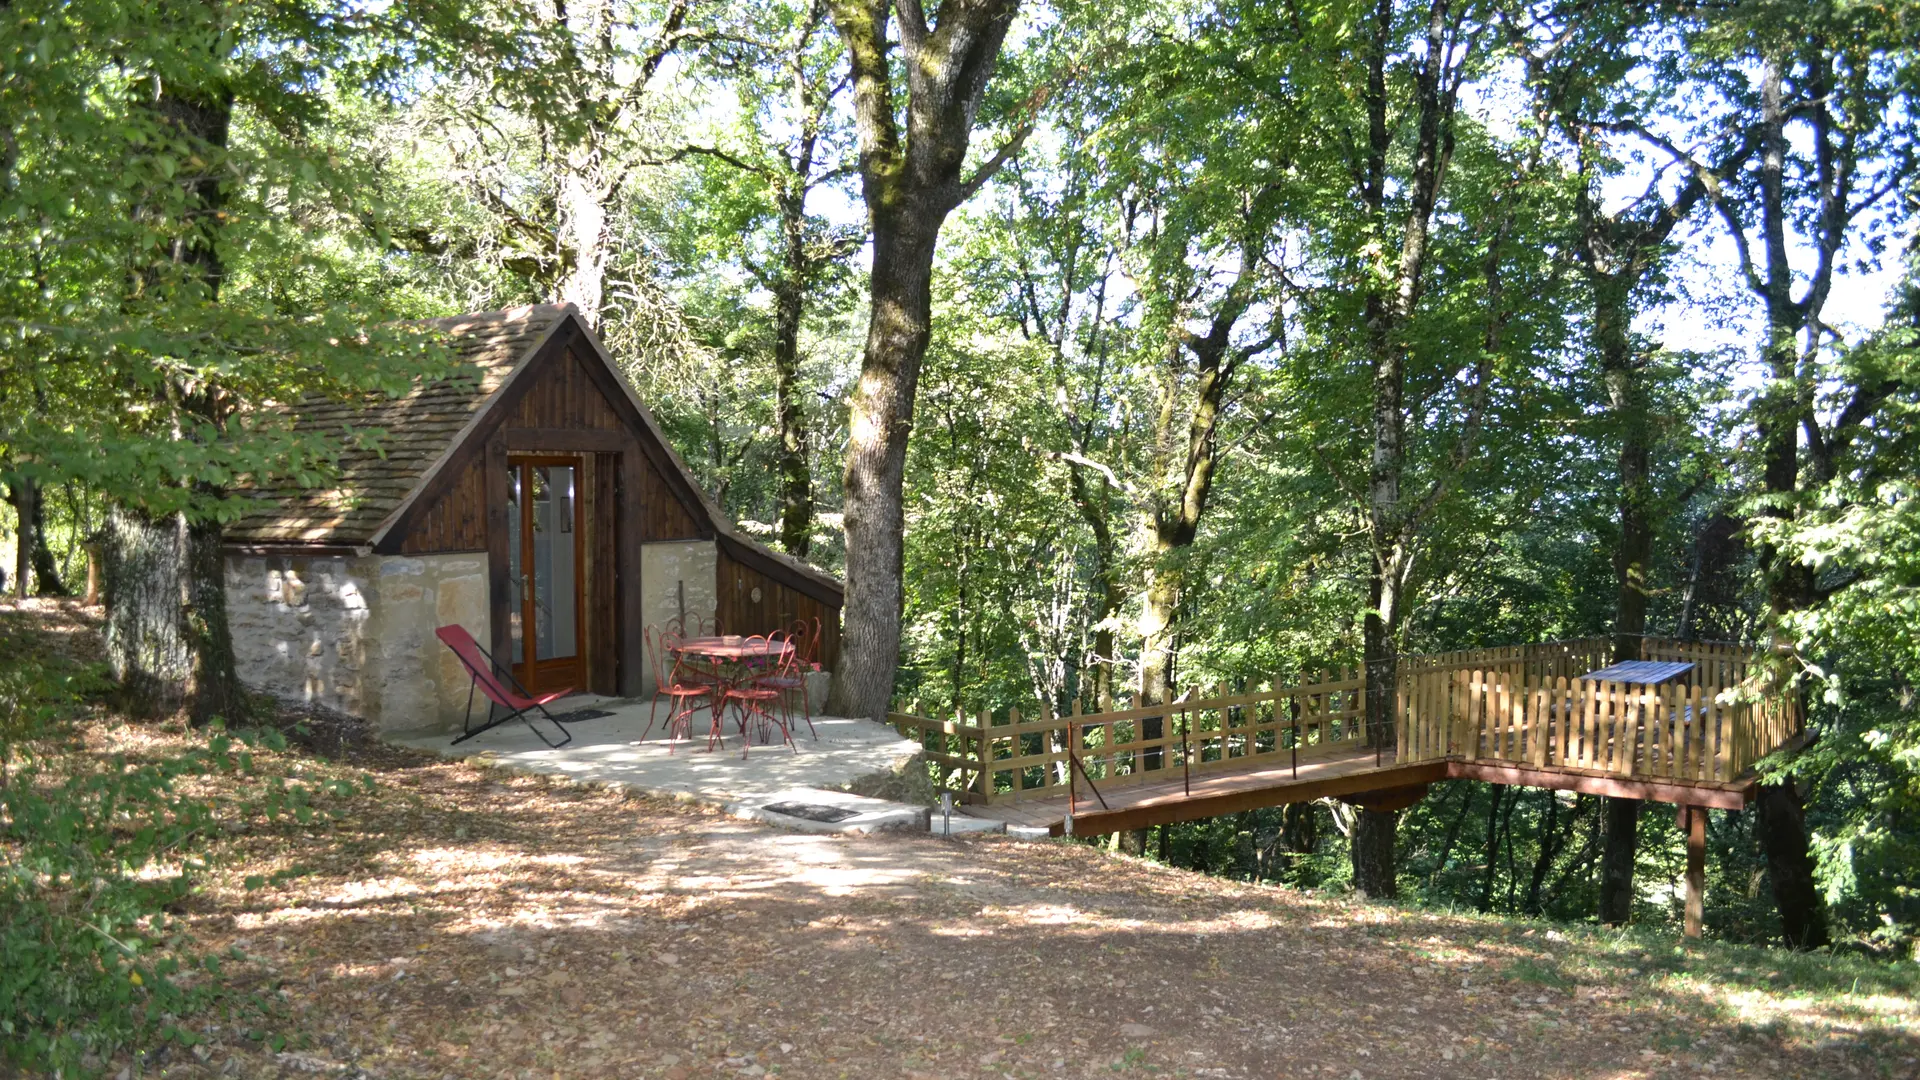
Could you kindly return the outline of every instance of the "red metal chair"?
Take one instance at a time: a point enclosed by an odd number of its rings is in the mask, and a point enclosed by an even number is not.
[[[817,729],[812,725],[808,698],[806,676],[809,671],[818,670],[818,666],[805,658],[806,647],[802,635],[807,626],[807,620],[800,620],[796,625],[796,630],[790,639],[794,646],[785,663],[771,672],[754,679],[754,687],[779,690],[781,707],[790,728],[792,712],[789,697],[797,694],[803,716],[814,740],[818,741]],[[782,631],[768,636],[776,640],[786,637]]]
[[[664,658],[681,639],[673,630],[660,631],[650,626],[643,631],[644,641],[655,674],[655,692],[650,710],[649,721],[640,741],[644,743],[654,723],[660,698],[665,695],[670,702],[666,733],[670,756],[673,752],[673,740],[676,727],[684,731],[686,740],[691,741],[691,720],[699,707],[686,702],[705,700],[713,715],[709,739],[709,749],[720,735],[720,706],[715,701],[716,687],[711,683],[688,677],[682,661],[676,658],[670,669]]]
[[[772,730],[780,731],[784,743],[797,752],[797,746],[793,741],[788,723],[784,717],[768,709],[769,703],[785,711],[781,701],[785,690],[760,685],[760,678],[745,685],[728,687],[722,694],[722,708],[728,702],[738,702],[741,709],[740,729],[742,734],[744,759],[752,740],[748,724],[757,722],[764,734]],[[785,643],[785,633],[776,631],[774,635],[748,637],[745,643],[750,651],[756,644],[771,651],[773,646]],[[789,650],[777,664],[775,675],[791,667],[793,654]]]
[[[435,635],[453,651],[471,675],[470,689],[462,735],[453,741],[454,746],[513,719],[520,719],[550,748],[559,748],[571,742],[571,733],[545,709],[547,704],[574,692],[572,687],[536,696],[528,693],[509,671],[494,661],[463,626],[455,624],[438,628]],[[471,709],[476,688],[489,700],[487,721],[478,728],[471,727]],[[548,739],[533,723],[529,713],[535,709],[562,733],[563,737],[558,743]],[[493,717],[495,707],[509,709],[508,714],[496,721]]]
[[[671,634],[678,638],[716,637],[722,635],[721,624],[717,616],[710,617],[688,612],[668,620],[663,633]],[[682,657],[676,661],[676,670],[686,676],[690,682],[701,682],[715,687],[715,695],[727,682],[726,674],[716,665],[705,664]]]
[[[816,617],[811,619],[802,618],[794,623],[793,638],[803,670],[821,671],[819,660],[823,627],[820,619]]]
[[[697,613],[688,612],[668,620],[666,629],[685,637],[719,636],[723,633],[718,616],[704,616]]]

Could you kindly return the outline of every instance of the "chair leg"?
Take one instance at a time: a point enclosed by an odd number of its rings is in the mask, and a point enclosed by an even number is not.
[[[814,741],[818,741],[817,729],[813,725],[811,718],[811,710],[805,676],[800,677],[800,685],[796,692],[799,698],[803,717],[806,721],[811,735]]]
[[[724,718],[726,703],[724,696],[716,696],[709,699],[711,715],[707,752],[712,752],[717,747],[724,747]]]
[[[698,695],[674,696],[670,706],[666,734],[670,755],[674,752],[675,731],[683,732],[685,740],[691,742],[691,723],[697,707],[684,703],[700,699]]]
[[[648,723],[639,742],[644,743],[649,735],[654,724],[661,695],[656,685],[656,692],[651,698]]]
[[[551,749],[559,749],[569,744],[573,739],[571,731],[553,717],[543,705],[535,705],[541,714],[561,732],[564,737],[557,743],[550,740],[533,724],[529,710],[522,710],[519,714],[536,736]]]

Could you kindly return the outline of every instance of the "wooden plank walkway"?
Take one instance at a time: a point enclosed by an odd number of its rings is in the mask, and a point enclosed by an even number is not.
[[[1357,748],[1344,754],[1323,756],[1292,769],[1283,755],[1265,755],[1241,769],[1214,769],[1192,776],[1189,789],[1179,768],[1163,770],[1164,777],[1098,788],[1106,806],[1081,784],[1074,830],[1084,835],[1219,815],[1257,807],[1412,786],[1444,778],[1444,760],[1398,765],[1392,751],[1377,759],[1374,750]],[[1063,833],[1069,798],[1065,795],[963,807],[967,815]]]
[[[1735,782],[1646,780],[1581,769],[1530,766],[1500,761],[1464,761],[1457,757],[1399,763],[1391,752],[1377,759],[1373,750],[1359,749],[1301,764],[1296,772],[1284,759],[1264,755],[1239,769],[1211,769],[1184,782],[1180,769],[1167,769],[1161,777],[1099,788],[1105,805],[1082,785],[1074,815],[1074,833],[1092,835],[1217,816],[1246,810],[1331,797],[1370,795],[1372,801],[1405,804],[1431,784],[1450,779],[1468,779],[1724,809],[1740,809],[1751,799],[1757,779],[1751,776]],[[1064,795],[963,806],[965,815],[1064,834],[1069,798]]]

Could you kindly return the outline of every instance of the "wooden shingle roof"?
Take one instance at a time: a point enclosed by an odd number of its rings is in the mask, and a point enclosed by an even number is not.
[[[337,436],[377,429],[385,433],[369,448],[349,446],[341,453],[339,473],[327,488],[240,492],[258,501],[259,507],[224,529],[227,544],[361,546],[369,544],[385,523],[425,481],[434,466],[456,446],[483,407],[572,313],[572,306],[547,304],[435,320],[429,325],[444,329],[445,342],[463,367],[454,377],[419,386],[399,398],[373,394],[353,402],[312,395],[294,407],[296,431]]]

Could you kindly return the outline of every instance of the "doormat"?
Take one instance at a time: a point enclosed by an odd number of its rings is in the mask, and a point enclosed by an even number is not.
[[[763,805],[760,809],[785,816],[805,819],[825,823],[836,823],[858,815],[860,811],[837,807],[789,802],[781,802]]]
[[[612,711],[592,708],[587,708],[553,716],[555,721],[561,723],[571,723],[607,717],[613,715]]]

